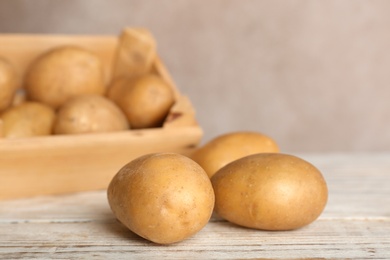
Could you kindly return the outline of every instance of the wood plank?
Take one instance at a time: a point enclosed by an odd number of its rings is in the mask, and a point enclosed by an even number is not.
[[[168,246],[157,245],[140,238],[113,219],[97,221],[71,222],[56,222],[44,223],[36,222],[5,224],[1,224],[0,249],[1,256],[8,259],[18,258],[23,256],[29,258],[44,258],[79,259],[88,256],[95,256],[112,259],[138,257],[153,259],[161,257],[161,259],[212,259],[265,258],[339,258],[361,259],[365,258],[386,259],[390,258],[390,227],[389,222],[358,220],[346,221],[321,219],[311,225],[299,230],[284,232],[269,232],[245,229],[223,221],[212,221],[204,229],[194,236],[180,243]]]
[[[0,200],[38,195],[57,194],[90,190],[105,189],[111,179],[122,166],[140,155],[156,152],[173,152],[185,154],[193,150],[200,140],[201,130],[195,127],[183,127],[177,128],[168,128],[125,131],[112,133],[54,136],[48,136],[31,138],[27,143],[25,139],[6,140],[6,146],[0,145]]]
[[[109,208],[104,190],[60,196],[43,196],[34,198],[5,201],[0,202],[0,259],[7,259],[181,259],[305,259],[390,259],[390,154],[360,154],[356,155],[331,154],[327,155],[302,155],[301,157],[313,163],[322,171],[328,183],[330,195],[327,207],[319,219],[310,225],[298,230],[282,232],[268,232],[243,228],[229,223],[214,216],[208,225],[196,235],[182,242],[167,246],[156,245],[137,236],[116,221]]]

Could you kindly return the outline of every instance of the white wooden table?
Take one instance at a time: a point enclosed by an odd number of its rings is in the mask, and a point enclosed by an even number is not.
[[[0,202],[0,259],[245,259],[249,258],[264,259],[303,259],[307,258],[326,259],[390,259],[390,154],[325,154],[321,155],[298,155],[317,166],[323,173],[329,188],[329,200],[326,208],[320,218],[310,225],[299,230],[283,232],[267,232],[242,228],[214,217],[207,226],[196,235],[180,243],[167,246],[157,245],[136,236],[115,220],[108,206],[105,191],[98,191],[58,196],[49,196]]]

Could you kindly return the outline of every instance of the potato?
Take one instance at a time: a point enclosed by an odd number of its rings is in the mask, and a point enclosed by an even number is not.
[[[133,232],[144,238],[159,244],[169,244],[181,241],[193,235],[202,229],[210,219],[214,204],[214,193],[208,176],[200,166],[185,156],[173,153],[155,153],[142,156],[125,165],[113,178],[107,190],[109,204],[116,218]]]
[[[115,52],[113,64],[113,78],[118,78],[124,76],[136,76],[145,74],[151,71],[154,60],[155,61],[157,54],[157,44],[151,32],[142,28],[125,28],[122,32],[118,40],[118,44]]]
[[[172,88],[161,78],[152,74],[148,74],[139,77],[129,78],[122,77],[115,80],[110,86],[108,92],[108,97],[118,104],[120,108],[124,111],[133,129],[157,127],[162,125],[171,107],[174,103],[174,94]]]
[[[227,165],[218,171],[211,179],[215,194],[215,212],[223,218],[233,223],[246,227],[265,230],[290,230],[302,227],[314,221],[322,212],[327,202],[328,192],[326,183],[320,171],[308,162],[292,155],[273,153],[261,153],[239,159]]]
[[[17,75],[15,70],[13,66],[5,59],[0,57],[0,112],[3,111],[8,108],[11,104],[13,100],[15,93],[17,89]]]
[[[55,111],[50,107],[46,105],[40,103],[34,102],[26,102],[16,106],[12,107],[5,111],[0,117],[3,122],[3,136],[7,138],[16,138],[37,136],[46,135],[50,135],[52,132],[53,123],[55,119]]]
[[[229,133],[216,137],[194,152],[190,157],[204,168],[209,177],[211,178],[215,172],[227,164],[233,161],[248,155],[266,152],[279,152],[278,146],[274,140],[267,136],[260,133],[244,131],[242,132],[235,132]]]
[[[105,86],[103,68],[102,63],[94,53],[80,47],[72,46],[61,46],[44,53],[36,59],[28,69],[25,80],[25,86],[27,93],[27,97],[31,100],[42,102],[51,106],[57,108],[66,102],[69,98],[83,94],[98,94],[103,95],[105,92]]]
[[[83,95],[74,97],[69,100],[58,110],[58,114],[54,126],[54,134],[78,134],[85,133],[108,132],[125,130],[129,128],[128,122],[122,111],[112,101],[105,97],[98,95]]]

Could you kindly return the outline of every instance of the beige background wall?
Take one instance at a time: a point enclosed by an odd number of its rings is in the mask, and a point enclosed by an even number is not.
[[[390,1],[384,0],[215,0],[208,1],[184,0],[127,1],[123,0],[108,1],[98,0],[37,0],[33,1],[1,0],[0,5],[0,32],[37,33],[118,34],[123,26],[140,26],[149,28],[157,38],[159,51],[182,92],[191,97],[197,112],[197,117],[205,132],[204,142],[217,135],[236,130],[251,130],[263,132],[276,139],[284,151],[297,152],[349,151],[389,151],[390,145]]]

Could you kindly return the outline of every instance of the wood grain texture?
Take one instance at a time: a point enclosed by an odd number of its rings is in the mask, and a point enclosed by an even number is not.
[[[0,202],[0,259],[7,259],[390,259],[390,154],[362,154],[348,155],[344,154],[312,155],[304,154],[299,156],[312,163],[322,171],[329,187],[329,200],[324,212],[315,222],[301,229],[284,232],[271,232],[248,229],[231,224],[215,216],[206,227],[194,236],[182,242],[167,246],[156,245],[137,236],[128,230],[114,218],[109,208],[104,190],[60,196],[43,196],[34,198],[5,201]]]

